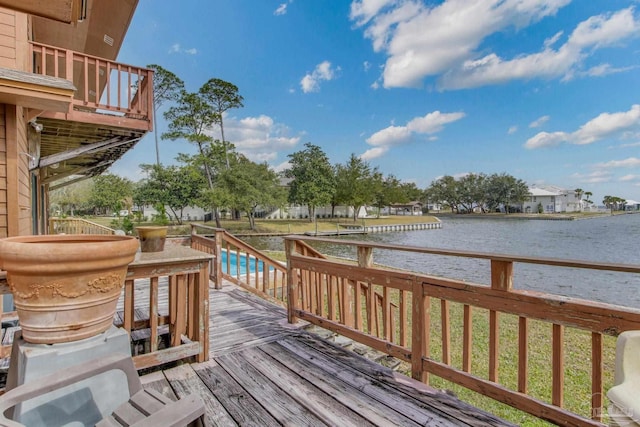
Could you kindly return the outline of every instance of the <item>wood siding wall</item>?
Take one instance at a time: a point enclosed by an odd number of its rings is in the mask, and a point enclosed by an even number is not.
[[[3,237],[32,234],[31,199],[31,187],[29,167],[28,163],[29,158],[25,153],[29,152],[28,148],[26,122],[23,116],[23,108],[12,105],[2,105],[2,111],[3,126],[2,139],[0,146],[4,159],[0,164],[0,169],[4,168],[4,176],[0,176],[0,189],[2,193],[0,197],[0,233]]]
[[[28,42],[27,25],[28,15],[8,9],[0,8],[0,67],[12,69],[28,70]]]
[[[5,116],[5,105],[0,103],[0,238],[8,237],[7,202],[7,148],[6,139]]]
[[[18,219],[18,235],[26,235],[33,234],[32,212],[31,199],[31,174],[29,170],[29,157],[25,155],[19,155],[18,168],[18,202],[19,206]],[[24,117],[24,109],[21,107],[16,107],[16,126],[17,133],[16,137],[19,153],[30,153],[27,135],[27,123]],[[34,205],[33,209],[37,208]]]

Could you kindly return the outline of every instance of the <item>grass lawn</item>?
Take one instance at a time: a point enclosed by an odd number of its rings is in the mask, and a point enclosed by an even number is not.
[[[396,215],[387,217],[358,219],[355,223],[352,218],[318,219],[317,224],[306,219],[256,220],[256,230],[250,230],[248,219],[234,220],[221,220],[222,227],[233,234],[271,233],[276,234],[315,232],[317,226],[317,231],[335,231],[341,224],[350,225],[356,224],[361,225],[379,225],[425,223],[435,222],[439,221],[435,217],[427,215],[421,216],[409,216]],[[182,235],[191,233],[189,225],[186,221],[183,225],[170,225],[169,235]],[[111,228],[113,221],[118,218],[100,216],[98,217],[88,217],[85,219]],[[205,223],[193,222],[215,227],[215,221]],[[138,223],[134,221],[134,226],[143,225],[153,225],[150,223]]]
[[[564,408],[586,417],[590,417],[591,389],[591,333],[571,328],[565,328],[564,346],[565,358]],[[551,385],[552,325],[546,322],[530,320],[528,342],[529,374],[528,394],[547,402],[551,402]],[[435,376],[430,376],[430,385],[436,388],[451,390],[461,399],[475,406],[519,425],[528,426],[546,426],[551,424],[506,405]],[[513,315],[500,314],[500,325],[499,383],[512,390],[517,390],[518,372],[518,317]],[[488,379],[489,341],[489,317],[488,310],[474,309],[473,321],[472,374]],[[461,304],[451,303],[450,309],[451,335],[451,356],[452,366],[462,369],[462,353],[463,309]],[[432,359],[442,361],[440,301],[433,299],[431,305],[431,336],[430,343]],[[613,384],[616,337],[603,336],[603,376],[605,393]],[[405,373],[410,376],[410,365]]]

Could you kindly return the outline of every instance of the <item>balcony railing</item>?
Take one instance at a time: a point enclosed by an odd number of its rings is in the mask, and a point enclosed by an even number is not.
[[[640,266],[547,259],[410,247],[289,235],[285,240],[288,264],[288,310],[290,323],[300,318],[346,336],[409,363],[413,378],[429,383],[429,374],[462,386],[545,420],[561,425],[602,425],[605,384],[610,385],[613,369],[611,355],[615,336],[624,331],[640,329],[640,310],[539,292],[512,289],[514,263],[540,264],[558,267],[640,274]],[[373,266],[373,249],[490,260],[490,286]],[[357,252],[357,265],[315,257],[307,241],[353,246]],[[581,410],[564,408],[564,400],[570,393],[591,404]],[[584,382],[564,380],[575,366],[584,369]],[[539,355],[540,349],[549,347],[549,354]],[[511,366],[508,378],[501,366]],[[505,355],[506,339],[512,351]]]
[[[105,226],[80,218],[61,218],[53,217],[49,219],[49,234],[105,234],[110,235],[115,234],[115,230]]]
[[[222,279],[228,280],[241,287],[264,298],[282,305],[286,304],[286,266],[264,254],[222,229],[196,224],[191,224],[191,244],[192,248],[211,254],[216,255],[210,267],[211,280],[213,280],[217,289],[222,288]],[[314,250],[310,248],[318,256],[322,256]],[[197,234],[199,229],[204,234]]]
[[[73,101],[73,109],[77,111],[117,115],[147,122],[147,129],[152,130],[153,94],[153,70],[124,64],[57,47],[31,42],[30,47],[30,56],[33,62],[33,73],[66,79],[74,83],[76,90]]]

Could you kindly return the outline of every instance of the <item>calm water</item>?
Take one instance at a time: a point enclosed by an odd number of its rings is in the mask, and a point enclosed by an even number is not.
[[[640,264],[640,214],[573,221],[501,220],[489,220],[462,218],[443,218],[441,230],[428,230],[371,234],[364,236],[350,236],[351,239],[372,241],[400,245],[451,249],[553,258],[585,260],[611,263]],[[514,287],[518,289],[538,290],[566,296],[577,297],[640,308],[640,274],[617,273],[522,264],[514,264]],[[489,261],[460,258],[374,250],[374,262],[429,274],[486,284],[490,281]],[[251,242],[258,247],[283,250],[282,239],[264,239]],[[353,251],[339,247],[323,246],[318,248],[324,253],[354,258]]]

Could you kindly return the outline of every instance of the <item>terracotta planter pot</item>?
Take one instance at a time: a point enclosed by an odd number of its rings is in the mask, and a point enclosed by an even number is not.
[[[140,241],[141,252],[163,252],[168,228],[167,226],[141,226],[136,228]]]
[[[7,272],[7,280],[13,295],[24,339],[29,342],[47,344],[74,341],[96,335],[108,329],[113,323],[116,305],[122,289],[128,265],[134,258],[139,245],[136,238],[128,236],[100,235],[43,235],[13,237],[0,240],[0,267]]]

